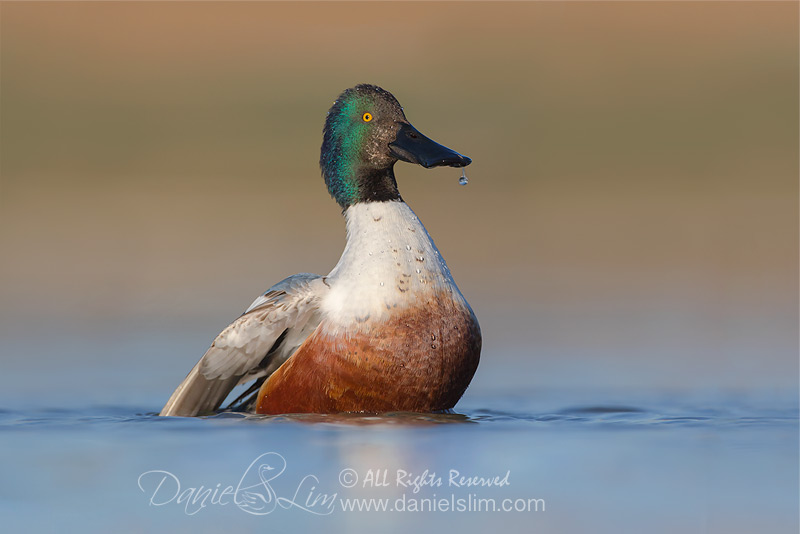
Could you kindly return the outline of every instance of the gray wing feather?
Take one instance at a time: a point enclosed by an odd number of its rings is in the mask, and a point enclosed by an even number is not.
[[[245,313],[221,332],[204,355],[174,392],[160,413],[163,416],[191,416],[212,412],[217,409],[236,385],[271,374],[284,362],[319,324],[319,301],[328,287],[318,275],[303,273],[285,279],[272,287],[254,301]],[[276,347],[276,342],[282,337],[282,341]]]

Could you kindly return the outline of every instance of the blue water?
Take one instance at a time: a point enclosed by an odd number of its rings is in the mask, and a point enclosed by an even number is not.
[[[227,530],[270,532],[364,531],[393,532],[489,531],[499,529],[511,532],[798,532],[798,401],[792,392],[656,392],[524,391],[470,391],[452,414],[426,415],[262,417],[228,413],[193,419],[156,417],[159,404],[137,405],[16,408],[0,412],[0,507],[6,532],[203,532]],[[393,511],[344,511],[342,501],[383,502]],[[478,499],[512,507],[510,511],[475,509]],[[492,485],[467,486],[472,478]],[[462,509],[450,510],[461,499]]]

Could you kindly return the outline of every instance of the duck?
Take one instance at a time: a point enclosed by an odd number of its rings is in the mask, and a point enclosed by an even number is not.
[[[482,341],[478,320],[456,284],[447,265],[424,226],[399,193],[393,166],[400,161],[431,168],[440,166],[465,167],[473,160],[426,137],[407,121],[403,108],[391,93],[373,84],[360,84],[341,92],[326,116],[319,164],[327,190],[343,211],[347,240],[341,258],[327,276],[304,273],[291,276],[270,287],[216,337],[209,348],[171,395],[159,415],[189,417],[216,413],[236,386],[253,383],[225,409],[259,414],[429,412],[447,412],[455,406],[472,380],[479,363]]]

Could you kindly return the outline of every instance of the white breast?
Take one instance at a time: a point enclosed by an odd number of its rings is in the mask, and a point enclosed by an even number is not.
[[[358,203],[346,209],[347,241],[342,257],[325,280],[331,289],[320,305],[328,325],[351,325],[379,319],[389,313],[414,303],[420,293],[443,291],[463,301],[447,266],[423,225],[408,205],[401,201]]]

